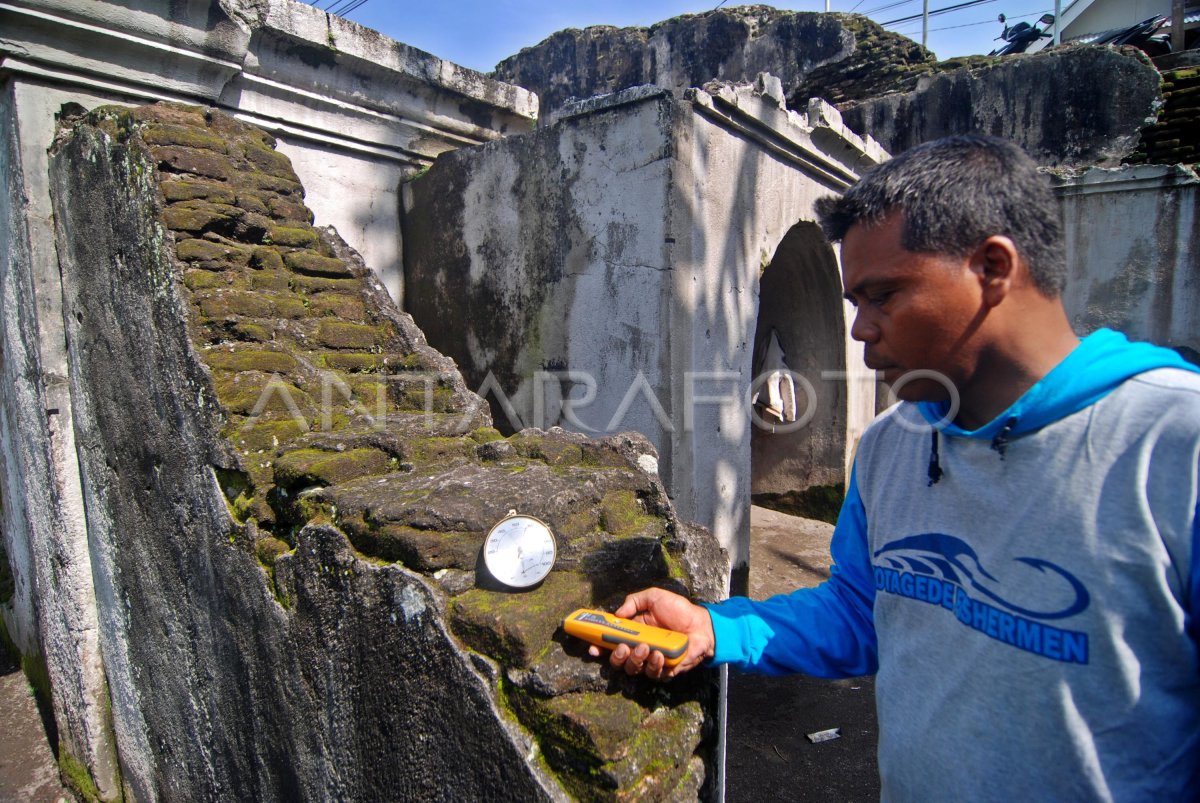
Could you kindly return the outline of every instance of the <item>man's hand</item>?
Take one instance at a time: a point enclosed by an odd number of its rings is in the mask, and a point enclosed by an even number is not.
[[[710,615],[706,609],[692,603],[684,597],[659,588],[651,588],[629,595],[614,613],[618,617],[635,620],[649,625],[684,633],[689,637],[688,651],[682,661],[674,667],[666,667],[664,654],[643,644],[631,649],[627,644],[618,645],[610,654],[610,665],[631,675],[643,674],[655,680],[670,678],[689,670],[713,654],[715,642]],[[602,650],[592,645],[588,652],[593,656],[599,656]]]

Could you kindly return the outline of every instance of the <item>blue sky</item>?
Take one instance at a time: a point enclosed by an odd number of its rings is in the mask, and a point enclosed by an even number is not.
[[[570,27],[581,28],[591,25],[644,26],[682,14],[709,11],[718,3],[681,0],[610,0],[604,3],[564,0],[545,2],[520,0],[370,0],[349,14],[348,18],[440,57],[488,73],[500,60],[540,41],[555,31]],[[1003,28],[995,19],[1001,11],[1014,21],[1023,18],[1032,23],[1042,12],[1053,12],[1054,0],[987,0],[975,6],[930,18],[929,47],[941,58],[987,52],[1000,43],[994,41]],[[831,0],[831,10],[863,12],[880,23],[922,12],[922,0]],[[824,0],[794,1],[777,7],[800,11],[824,11]],[[918,21],[888,27],[919,41],[922,22]],[[960,4],[964,0],[928,0],[931,11]],[[335,0],[317,0],[318,8],[336,8]],[[736,1],[723,4],[729,6],[742,4]]]

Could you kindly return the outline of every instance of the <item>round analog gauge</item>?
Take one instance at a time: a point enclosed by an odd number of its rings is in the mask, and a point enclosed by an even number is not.
[[[545,523],[533,517],[510,511],[509,515],[492,527],[485,540],[483,557],[486,567],[494,578],[505,585],[514,588],[529,588],[542,581],[552,569],[556,556],[556,545],[552,531]]]

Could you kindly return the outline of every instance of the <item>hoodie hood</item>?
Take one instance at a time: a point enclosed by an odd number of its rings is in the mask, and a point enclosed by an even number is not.
[[[1007,438],[1031,432],[1085,408],[1102,399],[1128,379],[1144,372],[1161,368],[1172,368],[1200,372],[1200,368],[1189,363],[1173,350],[1141,342],[1130,342],[1124,334],[1108,329],[1099,329],[1082,340],[1078,346],[1045,376],[992,421],[975,430],[966,430],[951,422],[940,428],[942,433],[951,436],[1006,442]],[[949,409],[949,402],[920,402],[916,404],[926,421],[933,425],[943,420]]]

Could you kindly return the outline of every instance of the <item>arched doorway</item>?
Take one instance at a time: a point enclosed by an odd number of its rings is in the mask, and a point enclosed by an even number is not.
[[[759,310],[756,324],[753,373],[756,378],[777,367],[767,356],[781,352],[787,367],[798,376],[794,378],[796,418],[812,414],[803,426],[776,419],[760,404],[757,408],[751,438],[751,492],[756,501],[767,502],[781,496],[801,506],[796,512],[811,518],[828,518],[830,509],[835,516],[844,491],[847,441],[846,326],[839,269],[833,249],[815,223],[801,221],[788,230],[760,277]],[[768,391],[770,382],[758,384],[761,400]]]

